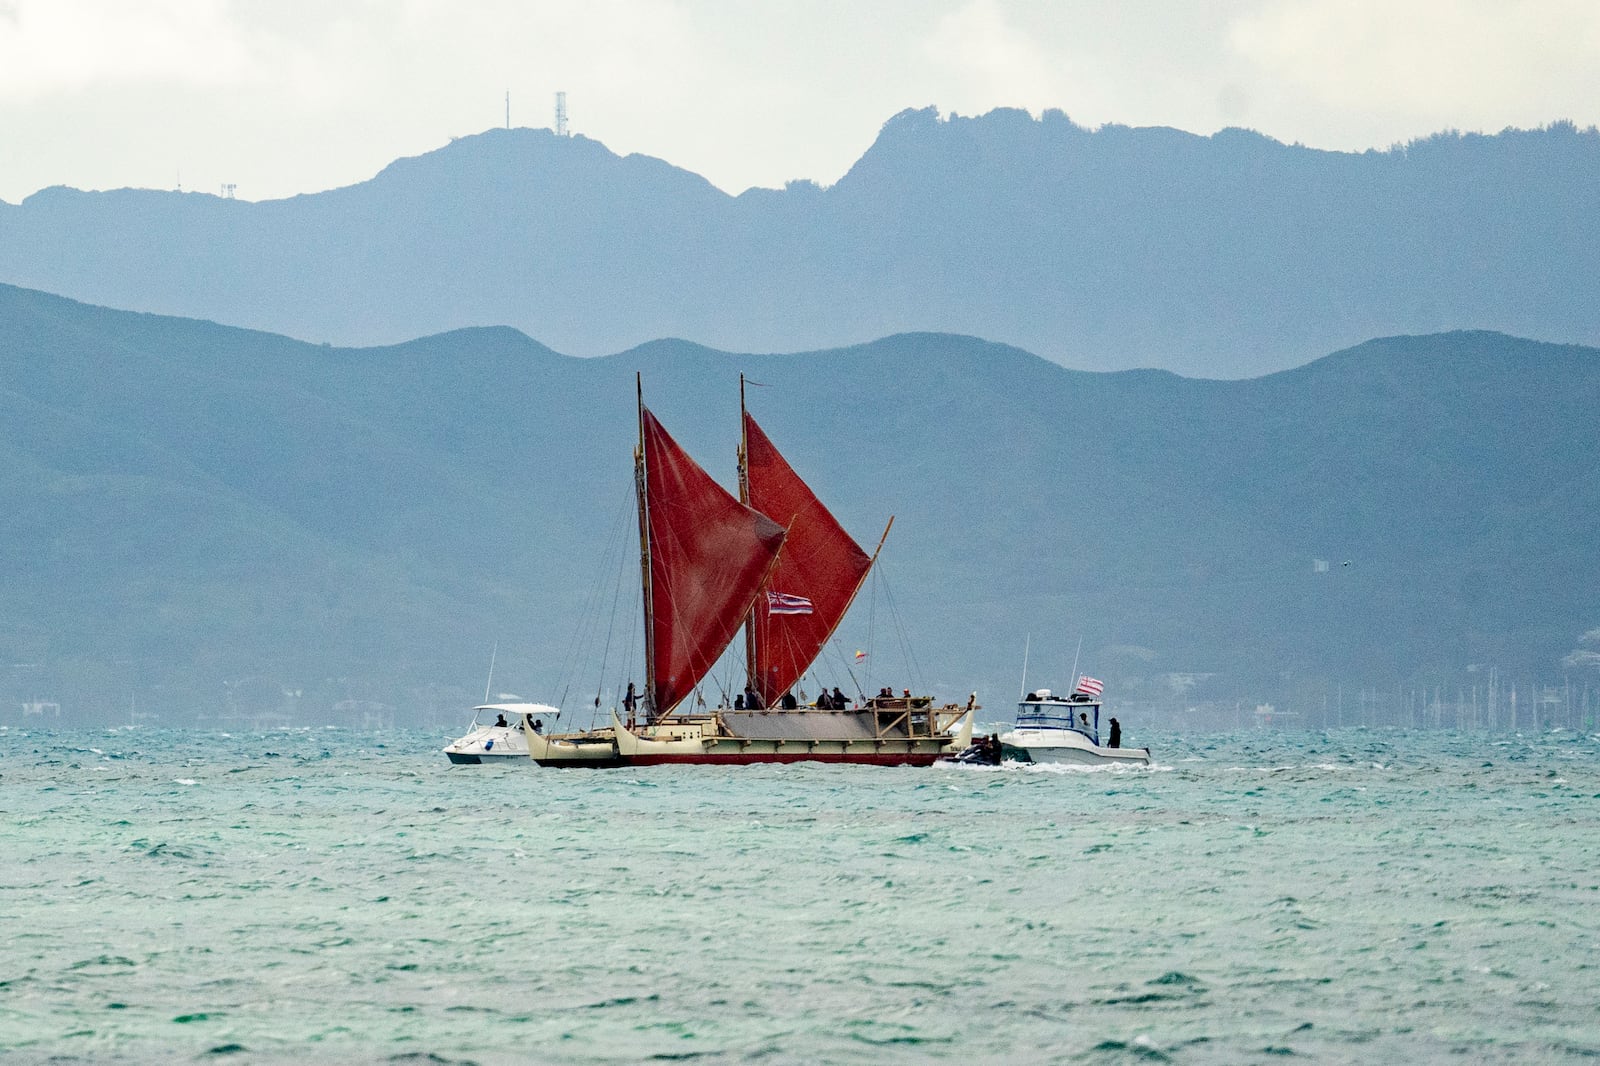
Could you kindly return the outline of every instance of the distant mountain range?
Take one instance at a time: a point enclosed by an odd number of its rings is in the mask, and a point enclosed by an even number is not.
[[[1600,344],[1600,133],[1566,125],[1487,136],[1443,134],[1390,150],[1351,154],[1311,150],[1233,128],[1205,138],[1170,129],[1082,128],[1054,110],[1037,119],[1017,110],[946,120],[930,109],[896,115],[853,169],[828,189],[804,181],[730,197],[695,175],[642,155],[619,158],[595,141],[531,129],[493,130],[392,165],[361,185],[257,204],[195,193],[49,189],[0,210],[0,280],[122,308],[192,316],[337,344],[383,344],[471,325],[510,325],[574,355],[598,355],[669,335],[732,350],[795,351],[855,343],[906,330],[943,330],[1005,341],[1079,369],[1163,368],[1194,376],[1243,377],[1287,368],[1372,336],[1473,327],[1566,342]]]
[[[960,336],[908,333],[852,348],[793,355],[733,355],[666,340],[600,359],[567,358],[508,328],[462,330],[386,348],[340,349],[196,321],[107,310],[0,285],[0,721],[23,700],[55,700],[83,715],[118,715],[131,705],[178,720],[297,693],[306,717],[329,718],[333,705],[396,707],[402,720],[454,721],[458,708],[481,696],[491,650],[498,644],[495,689],[547,700],[635,677],[637,542],[631,509],[634,373],[642,372],[645,400],[703,465],[732,484],[740,371],[751,375],[750,409],[858,539],[869,546],[894,514],[883,570],[840,631],[840,654],[869,649],[870,684],[925,684],[954,699],[974,688],[1003,717],[1031,634],[1031,683],[1064,685],[1080,635],[1085,669],[1122,700],[1269,699],[1300,678],[1371,687],[1457,682],[1471,666],[1496,666],[1506,676],[1556,678],[1577,634],[1598,625],[1600,352],[1474,331],[1373,341],[1293,370],[1249,381],[1190,380],[1164,372],[1078,373],[1012,348]],[[845,682],[843,659],[828,659],[829,684]],[[594,634],[622,633],[606,651]]]

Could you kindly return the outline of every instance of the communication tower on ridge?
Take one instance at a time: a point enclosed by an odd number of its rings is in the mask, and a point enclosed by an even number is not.
[[[234,199],[237,187],[236,183],[222,183],[220,187],[221,189],[221,198],[230,199]]]
[[[510,110],[510,93],[507,89],[505,96],[505,127],[508,131],[511,127]]]
[[[566,103],[566,92],[558,91],[555,95],[555,108],[554,131],[557,136],[564,137],[569,136]]]

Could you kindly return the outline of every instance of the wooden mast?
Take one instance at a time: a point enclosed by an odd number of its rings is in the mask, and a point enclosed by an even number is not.
[[[647,720],[655,719],[656,699],[654,634],[650,556],[648,472],[646,468],[642,396],[642,375],[636,371],[636,393],[639,442],[635,452],[636,484],[641,552],[641,578],[645,647],[645,688],[644,697]]]
[[[747,435],[746,430],[745,374],[740,374],[740,441],[737,452],[737,463],[739,498],[742,504],[750,506]],[[746,657],[746,691],[755,688],[758,672],[756,630],[760,592],[746,618],[745,631]]]

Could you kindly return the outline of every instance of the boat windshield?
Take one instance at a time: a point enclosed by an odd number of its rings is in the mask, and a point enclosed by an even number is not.
[[[1019,705],[1016,723],[1019,728],[1038,729],[1068,729],[1081,733],[1098,745],[1098,732],[1100,704],[1088,702],[1074,702],[1057,699],[1047,699],[1036,701],[1022,701]]]

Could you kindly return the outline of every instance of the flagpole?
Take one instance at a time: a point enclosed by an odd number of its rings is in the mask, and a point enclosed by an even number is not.
[[[1072,683],[1072,687],[1069,691],[1069,696],[1076,691],[1078,682],[1077,673],[1079,659],[1081,655],[1081,648],[1084,636],[1080,633],[1080,639],[1078,643],[1071,674],[1069,676]]]

